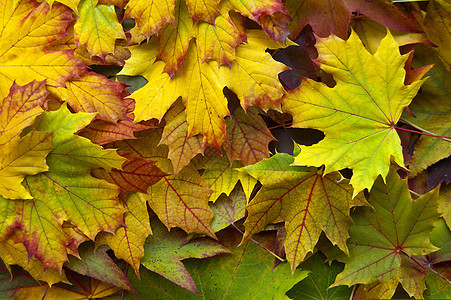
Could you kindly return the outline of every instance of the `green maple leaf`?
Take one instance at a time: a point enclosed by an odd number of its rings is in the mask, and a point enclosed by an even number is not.
[[[258,245],[250,241],[237,248],[242,234],[233,229],[220,231],[218,237],[221,243],[232,251],[231,252],[200,260],[187,260],[184,264],[186,268],[193,276],[194,282],[199,289],[200,295],[187,291],[157,275],[144,270],[141,277],[141,281],[137,281],[132,274],[129,278],[139,296],[152,295],[160,299],[263,299],[290,299],[284,294],[297,283],[305,278],[310,271],[298,269],[291,275],[289,264],[283,263],[274,268],[274,257],[267,252]],[[270,249],[274,249],[276,241],[272,233],[265,233],[255,237],[259,243]],[[134,295],[128,293],[126,299],[139,299]]]
[[[2,235],[6,235],[15,227],[19,226],[23,234],[23,243],[27,250],[29,257],[35,257],[42,262],[45,269],[50,267],[61,271],[62,265],[67,259],[67,253],[78,253],[69,249],[74,238],[68,231],[63,228],[63,222],[69,222],[90,239],[94,239],[100,231],[113,231],[123,224],[122,217],[125,209],[118,203],[117,196],[119,191],[117,186],[90,176],[91,169],[99,167],[108,169],[115,168],[120,168],[125,159],[121,157],[113,149],[105,150],[99,146],[91,143],[88,139],[73,134],[88,124],[93,119],[93,114],[82,113],[71,114],[64,104],[58,111],[47,112],[39,116],[34,125],[34,129],[38,131],[53,131],[53,149],[47,156],[48,171],[31,176],[26,177],[23,184],[25,188],[34,199],[28,200],[16,200],[12,208],[8,200],[1,198],[0,204],[6,221]]]
[[[415,255],[425,255],[438,249],[428,240],[434,225],[439,218],[438,207],[438,188],[413,201],[408,190],[407,180],[401,180],[395,170],[392,168],[386,179],[386,185],[380,176],[371,190],[369,202],[374,208],[358,208],[353,216],[353,224],[349,227],[350,238],[348,242],[349,252],[349,257],[345,256],[341,258],[346,264],[344,271],[338,275],[333,286],[342,285],[353,285],[359,283],[384,286],[381,292],[389,288],[393,294],[399,281],[414,293],[411,287],[411,257]],[[384,297],[391,297],[391,295],[384,294]]]
[[[277,154],[254,165],[249,166],[239,169],[246,172],[260,181],[263,186],[256,196],[246,207],[248,216],[244,224],[246,231],[243,237],[243,241],[247,240],[250,236],[263,230],[267,224],[284,221],[287,234],[284,244],[285,251],[293,272],[309,252],[313,250],[323,230],[327,237],[342,250],[347,252],[346,241],[348,237],[347,230],[351,221],[349,211],[351,207],[367,204],[362,194],[352,199],[352,188],[347,181],[337,172],[326,175],[314,168],[290,166],[295,158],[285,153],[277,153]]]
[[[335,36],[319,40],[316,46],[319,53],[318,61],[321,68],[333,75],[337,83],[332,89],[321,83],[307,79],[295,90],[283,99],[284,110],[293,115],[293,127],[314,128],[324,131],[325,137],[322,141],[309,147],[301,147],[302,151],[296,158],[294,164],[299,165],[320,166],[325,164],[325,174],[345,168],[352,168],[353,174],[350,182],[354,189],[354,196],[363,189],[370,188],[378,176],[386,177],[392,160],[400,166],[404,166],[400,140],[395,127],[405,107],[407,107],[425,79],[413,81],[410,85],[404,85],[405,75],[404,65],[408,55],[400,55],[397,45],[389,31],[383,40],[375,54],[371,55],[363,46],[356,33],[352,32],[348,40],[344,41]]]
[[[80,259],[74,257],[70,257],[69,261],[64,265],[68,268],[82,275],[88,276],[127,290],[133,290],[133,288],[124,274],[116,264],[106,252],[109,248],[106,246],[101,246],[95,249],[93,244],[84,243],[79,250]]]
[[[311,271],[306,279],[296,284],[287,294],[291,298],[295,299],[332,300],[345,300],[349,299],[352,292],[352,288],[341,286],[330,288],[329,287],[333,282],[338,273],[342,271],[345,266],[341,263],[334,261],[329,264],[325,263],[325,256],[318,252],[300,265],[304,268]]]
[[[198,293],[195,283],[181,261],[188,258],[204,258],[209,257],[223,253],[229,253],[228,249],[212,239],[196,239],[186,243],[187,234],[181,231],[175,231],[169,232],[162,223],[157,220],[153,220],[152,224],[153,232],[152,236],[148,237],[144,246],[145,252],[141,262],[148,269],[157,273],[179,285],[193,292]]]

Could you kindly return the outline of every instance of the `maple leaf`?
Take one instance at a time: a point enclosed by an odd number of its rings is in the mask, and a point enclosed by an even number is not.
[[[208,205],[208,201],[210,192],[207,184],[202,179],[196,170],[189,164],[176,175],[168,176],[154,185],[150,186],[148,190],[149,196],[148,202],[153,211],[157,214],[160,219],[168,228],[178,227],[189,233],[195,232],[208,235],[215,238],[215,235],[210,226],[213,217],[213,213]]]
[[[387,31],[385,27],[382,25],[363,15],[361,15],[356,17],[352,16],[350,24],[353,29],[358,35],[365,47],[370,53],[374,54],[379,46],[381,41],[385,36]],[[406,32],[390,29],[390,33],[391,33],[395,41],[401,46],[420,43],[432,45],[427,39],[424,33],[420,33]]]
[[[127,278],[106,252],[108,250],[108,246],[101,246],[95,249],[93,244],[85,243],[79,248],[80,259],[73,257],[72,256],[64,266],[82,275],[88,276],[109,284],[128,290],[133,291],[133,288]]]
[[[140,131],[156,127],[155,122],[139,123],[133,123],[134,116],[133,114],[135,101],[128,98],[123,99],[124,104],[127,108],[127,112],[124,120],[119,120],[116,125],[103,120],[97,119],[84,128],[79,132],[79,136],[83,136],[89,139],[96,144],[103,145],[108,143],[126,139],[135,139],[134,132]]]
[[[118,82],[114,82],[101,75],[93,73],[86,73],[83,77],[69,80],[66,84],[66,87],[49,88],[53,95],[58,97],[61,101],[66,101],[75,111],[79,112],[98,113],[98,118],[116,124],[118,120],[124,120],[126,117],[126,107],[122,101],[122,92],[126,86],[123,84]]]
[[[193,33],[193,21],[191,18],[187,7],[185,1],[181,0],[177,0],[175,4],[175,19],[174,24],[168,24],[164,25],[159,32],[158,36],[159,44],[159,50],[157,58],[163,60],[166,64],[164,70],[172,77],[178,70],[182,62],[185,58]]]
[[[217,232],[233,224],[241,219],[245,217],[245,207],[247,202],[247,198],[245,193],[244,193],[242,185],[239,182],[230,193],[230,195],[222,194],[214,203],[210,203],[210,206],[214,214],[214,216],[211,223],[211,227],[214,232]]]
[[[105,56],[110,53],[114,53],[116,39],[124,39],[126,38],[121,25],[118,21],[113,5],[97,5],[98,0],[81,0],[79,6],[79,16],[74,26],[75,36],[78,45],[85,45],[91,57],[95,55],[105,59]]]
[[[346,284],[351,285],[358,283],[372,284],[380,282],[382,283],[390,281],[390,285],[397,285],[398,279],[404,285],[404,278],[408,278],[409,274],[403,273],[407,263],[402,263],[405,258],[408,263],[413,255],[425,255],[438,249],[429,242],[430,233],[439,217],[438,209],[438,188],[412,202],[406,180],[401,180],[395,170],[392,168],[386,179],[386,185],[380,176],[371,189],[369,203],[375,208],[359,208],[353,216],[353,224],[349,227],[350,239],[348,243],[349,255],[341,258],[346,264],[344,271],[338,275],[333,286]]]
[[[240,15],[231,11],[230,5],[226,2],[220,2],[220,8],[221,14],[213,21],[215,22],[211,24],[204,22],[199,22],[195,23],[196,46],[198,47],[198,52],[203,61],[213,59],[218,62],[219,65],[226,65],[230,66],[235,57],[235,47],[241,43],[246,41],[246,37],[244,25],[244,18]]]
[[[240,106],[226,119],[226,135],[227,139],[223,145],[225,151],[231,162],[236,160],[240,161],[245,165],[255,164],[265,158],[269,158],[268,148],[268,144],[270,141],[275,139],[270,132],[262,118],[258,115],[256,110],[249,108],[246,113]]]
[[[246,111],[250,106],[257,105],[265,111],[269,109],[280,110],[280,98],[286,93],[278,78],[278,74],[289,69],[285,65],[274,60],[269,53],[265,52],[267,48],[272,49],[283,48],[287,46],[283,44],[275,42],[270,38],[261,30],[246,30],[247,43],[237,46],[235,50],[236,54],[236,58],[233,62],[230,68],[227,66],[221,66],[221,79],[227,87],[235,93],[240,100],[242,106]]]
[[[293,19],[287,14],[277,12],[272,15],[261,15],[259,18],[259,22],[262,27],[267,34],[275,41],[285,43],[287,37],[290,33],[288,28],[288,24]]]
[[[147,191],[148,195],[143,195],[147,200],[150,206],[160,219],[168,228],[179,227],[189,233],[193,232],[205,234],[214,237],[214,232],[211,230],[210,225],[213,214],[208,204],[208,197],[211,192],[208,188],[208,184],[202,179],[196,169],[190,164],[182,169],[177,175],[172,175],[172,162],[167,158],[168,152],[166,145],[158,145],[161,138],[161,130],[157,129],[142,135],[136,140],[120,142],[114,146],[119,146],[119,150],[132,152],[136,156],[142,157],[156,162],[156,166],[164,172],[171,175],[165,177],[155,184],[150,186]]]
[[[26,175],[32,175],[49,170],[45,158],[53,148],[51,133],[37,132],[33,131],[21,138],[20,133],[26,127],[32,124],[35,118],[44,111],[42,108],[47,100],[46,97],[47,93],[43,82],[38,82],[34,81],[22,87],[14,83],[8,96],[0,102],[1,107],[0,112],[0,176],[1,180],[0,184],[0,195],[7,198],[18,199],[29,199],[32,197],[21,184]]]
[[[448,50],[451,44],[451,37],[450,32],[451,24],[450,20],[451,12],[451,6],[446,1],[440,0],[433,0],[428,3],[426,14],[424,17],[423,22],[419,22],[426,35],[431,42],[438,46],[436,50],[440,58],[448,71],[451,70],[451,57]]]
[[[20,227],[23,233],[23,241],[29,256],[38,258],[43,264],[44,269],[51,267],[61,271],[62,265],[67,259],[67,247],[72,244],[72,239],[63,227],[63,221],[69,221],[90,239],[94,239],[98,232],[103,230],[112,232],[123,223],[122,218],[125,209],[117,202],[118,187],[101,180],[89,176],[90,169],[101,167],[108,169],[121,167],[124,159],[117,155],[114,149],[104,150],[99,146],[92,144],[86,139],[73,134],[91,121],[94,115],[85,113],[71,114],[64,105],[57,111],[43,113],[35,122],[34,128],[39,131],[53,131],[53,149],[47,156],[48,171],[31,176],[27,176],[24,181],[24,186],[33,198],[32,200],[15,200],[17,206],[13,209],[9,208],[7,200],[2,198],[0,205],[4,207],[2,210],[12,214],[6,217],[5,229],[10,231],[13,227]]]
[[[124,68],[117,75],[143,75],[148,81],[146,85],[131,94],[130,97],[136,101],[135,110],[135,122],[157,118],[160,122],[164,115],[169,109],[173,103],[178,97],[176,90],[176,86],[168,74],[164,71],[165,63],[162,61],[155,61],[158,53],[158,44],[156,39],[151,39],[148,44],[144,44],[130,48],[131,54],[130,59],[126,61]]]
[[[142,265],[148,269],[159,274],[184,288],[198,294],[198,292],[193,280],[181,261],[188,258],[204,258],[214,256],[223,253],[231,252],[225,247],[213,240],[204,238],[191,240],[187,243],[185,242],[187,235],[181,231],[176,231],[168,232],[164,225],[157,220],[152,220],[153,234],[148,237],[144,246],[145,253],[142,259]]]
[[[259,105],[266,110],[272,108],[277,110],[280,106],[280,99],[285,92],[276,75],[288,67],[273,60],[270,54],[264,52],[268,48],[273,49],[286,46],[281,43],[275,43],[260,30],[247,32],[248,44],[236,46],[236,59],[232,64],[231,69],[227,66],[219,67],[216,61],[203,62],[193,40],[188,50],[187,56],[172,79],[163,71],[165,64],[160,61],[154,62],[151,69],[147,60],[154,60],[153,50],[157,43],[147,46],[150,51],[144,56],[146,46],[132,49],[131,64],[127,62],[124,69],[120,74],[127,75],[134,75],[141,74],[150,81],[142,88],[133,93],[130,97],[136,100],[136,121],[147,120],[153,118],[161,120],[164,114],[180,95],[186,108],[189,137],[201,133],[203,134],[205,146],[213,146],[219,149],[225,138],[225,122],[224,117],[229,114],[222,88],[226,85],[237,94],[244,105],[245,109],[253,105]],[[146,62],[145,66],[139,66],[139,62]]]
[[[4,281],[4,283],[0,288],[0,292],[5,299],[12,299],[16,291],[24,287],[37,285],[36,280],[27,273],[19,270],[15,268],[8,267],[2,262],[0,262],[0,280]]]
[[[222,193],[229,195],[239,181],[242,186],[248,200],[252,191],[257,181],[246,173],[240,172],[237,169],[243,166],[242,162],[236,161],[230,163],[227,157],[208,156],[206,155],[201,161],[197,167],[201,166],[205,170],[202,175],[202,179],[208,184],[210,189],[212,192],[209,197],[209,201],[215,202]]]
[[[261,15],[272,15],[277,12],[288,13],[285,8],[282,2],[278,0],[269,0],[264,1],[258,0],[245,1],[241,0],[229,0],[227,1],[234,10],[256,22],[259,23],[259,19]]]
[[[366,0],[338,0],[326,1],[304,0],[287,0],[286,7],[293,19],[289,25],[291,36],[297,37],[305,25],[309,24],[313,29],[316,35],[323,37],[327,37],[332,33],[343,39],[347,37],[347,30],[352,11],[366,15],[384,26],[401,31],[408,32],[418,32],[411,20],[398,9],[395,5],[384,0],[364,1]]]
[[[231,250],[231,254],[224,254],[201,260],[195,259],[184,261],[185,268],[193,275],[194,282],[199,288],[200,295],[195,294],[172,283],[162,277],[143,269],[141,282],[130,276],[131,283],[135,286],[138,295],[154,295],[159,298],[167,297],[167,293],[178,299],[287,299],[285,293],[297,283],[305,278],[309,271],[299,269],[292,275],[288,264],[281,264],[275,268],[273,264],[274,257],[253,242],[248,242],[237,248],[241,235],[235,229],[220,231],[219,238],[222,244]],[[266,233],[256,237],[257,241],[266,247],[272,249],[275,243],[274,235]],[[135,295],[127,294],[133,299],[138,299]]]
[[[122,165],[122,169],[114,169],[108,172],[104,169],[99,169],[93,170],[93,173],[96,177],[104,179],[111,183],[115,184],[121,188],[124,192],[130,193],[138,191],[143,193],[147,193],[147,190],[150,185],[154,184],[167,174],[160,170],[155,164],[155,162],[145,158],[133,156],[133,154],[128,152],[120,152],[119,154],[128,160]]]
[[[188,125],[186,119],[185,109],[181,100],[177,100],[165,115],[164,119],[166,122],[160,143],[168,146],[169,150],[168,157],[171,160],[173,167],[175,175],[192,160],[191,159],[200,153],[203,154],[204,148],[203,139],[201,135],[189,136],[188,131]]]
[[[19,299],[57,299],[78,300],[101,299],[112,295],[121,290],[121,288],[117,287],[90,277],[77,275],[74,271],[71,276],[71,278],[75,284],[67,285],[55,285],[49,288],[47,285],[41,285],[33,287],[28,287],[18,290],[15,295]]]
[[[198,20],[203,20],[209,23],[213,24],[215,19],[220,13],[219,8],[219,4],[220,0],[199,1],[193,0],[186,0],[186,3],[190,12],[193,22],[195,22]]]
[[[97,236],[96,241],[97,245],[107,244],[114,252],[116,257],[123,259],[133,267],[138,278],[140,277],[139,271],[141,260],[144,255],[144,244],[147,238],[152,232],[150,227],[149,216],[147,210],[147,198],[140,193],[133,193],[126,198],[126,206],[128,210],[125,214],[125,220],[124,218],[125,227],[118,228],[114,234],[106,232],[102,232]]]
[[[51,10],[46,2],[40,4],[35,1],[21,1],[13,5],[14,1],[6,1],[1,4],[1,11],[5,12],[0,15],[0,23],[4,24],[0,33],[0,63],[2,67],[0,71],[0,98],[5,98],[8,93],[13,82],[20,85],[24,85],[34,80],[42,81],[46,80],[46,85],[57,86],[64,86],[65,81],[70,78],[77,77],[86,68],[81,61],[75,58],[71,50],[45,51],[46,47],[66,34],[65,30],[68,24],[73,20],[71,16],[72,12],[69,8],[63,5],[55,4]]]
[[[124,19],[134,18],[137,24],[138,34],[143,36],[149,40],[152,35],[158,33],[161,27],[167,23],[174,24],[175,17],[175,13],[174,9],[176,5],[176,0],[155,0],[150,3],[144,0],[130,0],[126,7]]]
[[[432,54],[423,47],[416,47],[413,63],[416,68],[425,63],[428,64],[436,63],[433,69],[428,74],[430,77],[422,87],[421,93],[417,95],[409,106],[415,118],[406,113],[402,114],[404,118],[423,129],[438,135],[447,136],[451,136],[451,128],[448,126],[442,126],[451,122],[451,114],[449,110],[451,103],[450,93],[451,79],[450,74],[441,63],[437,59],[436,55]],[[439,138],[422,135],[414,150],[412,159],[409,165],[410,172],[409,177],[413,177],[431,165],[438,161],[451,155],[451,142]]]
[[[7,267],[8,269],[12,269],[10,265],[17,264],[30,274],[36,281],[44,281],[51,285],[58,282],[69,282],[65,274],[64,270],[60,273],[58,270],[50,268],[44,269],[42,263],[35,257],[30,257],[25,246],[24,247],[22,234],[16,230],[7,240],[0,242],[0,257]]]
[[[304,262],[302,264],[302,268],[311,271],[308,275],[307,279],[301,281],[294,286],[287,294],[291,299],[302,299],[304,298],[329,300],[348,300],[352,293],[352,289],[344,286],[340,286],[332,288],[328,288],[333,282],[338,273],[342,272],[344,265],[336,261],[334,261],[329,264],[325,263],[325,256],[318,252]]]
[[[351,222],[349,214],[350,208],[360,205],[367,205],[363,195],[352,198],[352,187],[337,173],[328,174],[324,176],[323,172],[313,168],[290,166],[294,160],[292,156],[282,153],[277,154],[254,165],[249,166],[239,169],[248,173],[261,182],[263,186],[256,196],[246,207],[248,216],[244,224],[246,230],[242,240],[245,241],[254,234],[263,230],[267,224],[284,221],[287,235],[284,245],[287,258],[291,265],[293,272],[307,253],[313,250],[323,230],[332,243],[337,244],[339,248],[347,253],[346,241],[348,237],[347,230]]]
[[[386,176],[392,159],[400,166],[404,166],[400,139],[396,132],[395,126],[404,108],[408,106],[424,80],[417,79],[408,86],[404,85],[405,72],[403,67],[407,57],[399,55],[398,46],[389,32],[382,41],[376,53],[372,55],[365,50],[356,33],[352,32],[348,40],[344,41],[334,36],[319,40],[316,46],[319,53],[318,60],[321,68],[333,75],[337,85],[330,89],[325,84],[306,79],[299,88],[288,94],[283,100],[284,110],[293,116],[293,126],[318,129],[324,132],[325,138],[315,145],[308,147],[301,147],[302,151],[295,159],[295,164],[314,166],[325,165],[325,174],[349,167],[354,171],[350,182],[354,189],[354,196],[364,189],[371,187],[378,175]]]

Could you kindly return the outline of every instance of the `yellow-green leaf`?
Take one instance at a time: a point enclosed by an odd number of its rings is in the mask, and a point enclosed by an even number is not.
[[[96,55],[104,59],[107,54],[114,53],[116,39],[125,39],[125,35],[122,28],[117,19],[114,7],[115,6],[97,5],[98,0],[81,0],[79,7],[79,16],[74,26],[76,40],[78,45],[86,45],[87,48],[91,56]]]
[[[225,138],[225,122],[224,117],[229,114],[227,107],[227,101],[222,91],[224,87],[219,78],[219,67],[216,61],[203,62],[197,51],[194,41],[189,49],[186,59],[173,79],[176,84],[178,93],[181,95],[185,106],[188,125],[188,130],[190,137],[199,133],[204,134],[204,142],[206,146],[213,146],[219,149]]]
[[[347,253],[346,241],[349,237],[348,230],[351,220],[349,213],[350,208],[367,204],[362,194],[352,199],[352,188],[347,180],[343,179],[339,173],[333,173],[326,175],[314,168],[291,166],[294,159],[289,154],[279,153],[268,159],[264,160],[254,165],[239,169],[248,173],[262,182],[263,186],[256,196],[246,207],[248,216],[244,224],[246,231],[243,237],[244,242],[253,235],[263,230],[267,224],[284,221],[287,234],[284,244],[286,254],[291,266],[292,272],[300,264],[308,253],[313,250],[320,236],[323,231],[331,242]]]
[[[61,100],[65,101],[76,111],[81,112],[98,113],[98,118],[113,123],[117,123],[117,121],[125,119],[126,108],[122,101],[122,92],[126,86],[118,82],[114,82],[101,75],[93,73],[89,73],[80,78],[70,80],[66,83],[66,87],[59,87],[51,88],[50,91],[58,96]]]
[[[148,192],[149,193],[148,200],[149,205],[163,223],[169,229],[174,227],[178,227],[189,233],[198,233],[207,235],[215,238],[215,235],[210,226],[213,214],[208,204],[208,199],[210,192],[206,183],[202,179],[196,170],[189,164],[176,175],[167,176],[157,183],[149,187]]]
[[[116,257],[123,259],[133,267],[138,278],[141,259],[144,255],[144,244],[148,236],[152,233],[149,221],[149,216],[147,210],[147,196],[141,193],[137,192],[127,197],[126,202],[126,206],[128,210],[125,214],[125,227],[118,228],[114,234],[105,232],[100,233],[96,238],[96,242],[98,245],[107,244],[114,252]]]
[[[193,34],[193,23],[185,3],[183,0],[178,0],[175,5],[175,19],[174,24],[167,24],[160,30],[158,35],[159,45],[159,52],[157,58],[162,60],[166,63],[165,70],[171,77],[176,73],[185,57]]]
[[[180,99],[174,103],[172,108],[166,113],[164,118],[166,122],[166,124],[163,130],[163,134],[160,143],[167,145],[169,149],[168,158],[171,160],[173,167],[175,175],[184,167],[189,164],[192,158],[201,152],[203,155],[204,147],[202,135],[196,135],[189,138],[188,131],[188,125],[186,119],[185,109]]]
[[[53,150],[52,137],[51,133],[33,131],[22,138],[16,137],[4,146],[0,146],[0,196],[12,199],[31,199],[32,197],[22,185],[22,182],[26,175],[33,175],[38,173],[47,171],[48,167],[46,163],[46,157],[49,152]]]
[[[196,42],[199,55],[203,61],[213,59],[221,65],[226,65],[230,66],[235,57],[235,47],[246,40],[246,35],[244,29],[244,18],[240,15],[230,10],[230,6],[227,5],[227,2],[221,2],[220,6],[221,14],[213,21],[215,22],[211,24],[204,22],[198,22],[195,24]]]
[[[318,61],[323,70],[332,74],[337,83],[332,89],[323,84],[306,78],[299,88],[288,94],[283,101],[284,110],[293,115],[293,127],[313,128],[321,130],[325,133],[325,138],[317,144],[307,147],[301,146],[302,151],[295,159],[295,165],[321,166],[325,164],[325,174],[351,167],[353,174],[350,182],[354,188],[354,196],[363,189],[370,188],[378,176],[386,177],[392,160],[400,166],[404,166],[400,140],[395,128],[404,108],[408,106],[424,80],[416,80],[409,85],[404,85],[405,75],[404,65],[408,55],[400,56],[397,44],[389,32],[374,55],[369,54],[360,41],[356,33],[352,32],[348,40],[344,41],[335,36],[318,40],[316,47],[319,53]]]
[[[272,109],[280,110],[280,98],[286,93],[278,78],[278,74],[288,69],[285,65],[274,60],[269,53],[265,52],[267,48],[273,49],[277,48],[286,47],[281,43],[276,43],[261,30],[250,30],[246,32],[247,36],[247,43],[237,46],[235,50],[236,60],[232,63],[231,68],[224,66],[221,67],[221,79],[228,88],[235,92],[240,100],[243,108],[246,110],[251,106],[256,105],[265,110]]]

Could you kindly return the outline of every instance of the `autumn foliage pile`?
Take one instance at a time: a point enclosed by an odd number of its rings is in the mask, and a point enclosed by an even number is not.
[[[202,0],[0,0],[0,257],[1,297],[23,299],[283,299],[350,299],[405,297],[451,298],[450,166],[451,142],[450,81],[451,5],[445,0],[393,4],[386,0]]]

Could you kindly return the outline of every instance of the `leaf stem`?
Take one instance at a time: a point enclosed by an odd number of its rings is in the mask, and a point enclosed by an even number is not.
[[[269,253],[282,262],[285,262],[286,260],[280,257],[276,254],[257,241],[252,238],[249,239],[252,241]],[[244,232],[240,229],[233,223],[231,223],[232,226],[243,235],[244,235]]]
[[[436,271],[431,267],[430,270],[438,276],[445,280],[448,284],[451,284],[451,281],[445,277],[441,274]]]
[[[404,123],[409,125],[421,131],[419,132],[403,128],[397,127],[395,128],[397,129],[410,132],[418,133],[422,135],[432,136],[435,137],[440,138],[448,142],[451,142],[451,137],[447,136],[443,136],[435,134],[429,131],[418,126],[413,123],[402,117],[399,120]]]
[[[409,188],[409,192],[418,197],[421,197],[422,195],[410,189]]]

